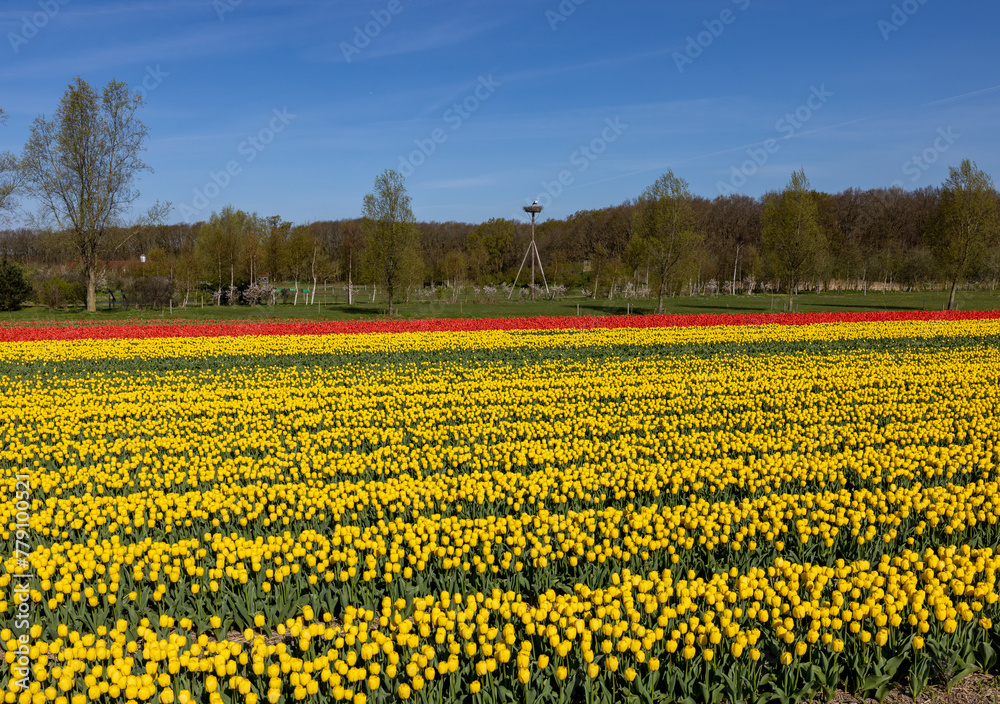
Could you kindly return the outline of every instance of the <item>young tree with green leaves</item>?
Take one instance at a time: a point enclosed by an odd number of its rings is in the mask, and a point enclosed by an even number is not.
[[[281,279],[285,270],[285,250],[292,225],[290,221],[285,221],[277,215],[266,217],[264,223],[265,233],[263,239],[262,265],[271,285],[276,285]]]
[[[928,233],[928,241],[940,263],[950,285],[948,310],[955,310],[957,287],[987,255],[990,248],[996,246],[1000,233],[1000,224],[998,220],[997,195],[992,179],[973,162],[965,158],[958,167],[949,167],[949,177],[942,185],[941,201],[937,219]]]
[[[311,306],[314,302],[319,283],[319,279],[335,272],[335,266],[324,246],[323,239],[318,231],[314,228],[310,228],[311,251],[310,264],[310,273],[312,280],[312,286],[308,301]]]
[[[137,115],[144,101],[123,82],[111,80],[99,95],[83,78],[78,77],[68,86],[52,119],[41,115],[35,119],[19,165],[26,193],[39,202],[61,229],[70,232],[81,258],[87,289],[87,310],[95,313],[99,250],[110,228],[121,224],[129,208],[139,195],[135,184],[142,171],[153,171],[141,159],[149,130]],[[167,213],[158,203],[150,212],[148,220],[157,220]]]
[[[237,302],[236,290],[237,270],[240,266],[245,252],[247,239],[254,233],[254,216],[227,204],[219,213],[213,212],[209,220],[201,228],[198,240],[198,251],[206,271],[217,283],[217,291],[222,293],[225,272],[229,274],[228,303],[234,306]]]
[[[419,235],[411,207],[411,199],[406,190],[404,177],[396,171],[387,169],[376,178],[374,190],[364,197],[362,229],[365,243],[365,264],[369,279],[376,285],[384,288],[389,302],[389,315],[394,314],[394,303],[399,294],[406,286],[415,282],[419,276],[421,263]]]
[[[792,173],[790,180],[784,191],[768,193],[764,199],[764,209],[761,217],[762,233],[762,244],[765,260],[774,275],[788,287],[787,311],[791,313],[793,305],[793,295],[799,284],[816,271],[826,247],[825,238],[820,224],[817,205],[804,169]]]
[[[316,240],[307,225],[299,225],[292,228],[284,249],[284,258],[285,270],[288,271],[294,282],[294,294],[293,305],[297,305],[300,289],[300,282],[310,270],[316,246]],[[306,296],[306,305],[309,301]]]
[[[642,193],[634,209],[632,226],[633,248],[639,259],[646,262],[657,286],[658,296],[657,314],[662,313],[664,296],[671,283],[676,282],[686,267],[695,260],[698,249],[703,243],[703,234],[696,229],[691,196],[687,182],[673,174],[669,169]]]
[[[240,258],[248,275],[250,285],[256,285],[260,274],[261,263],[264,256],[264,240],[266,233],[266,227],[264,219],[255,213],[247,216],[241,244]]]

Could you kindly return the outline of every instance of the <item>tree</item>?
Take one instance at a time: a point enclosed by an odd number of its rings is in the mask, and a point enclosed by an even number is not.
[[[292,222],[284,221],[277,215],[266,217],[264,226],[266,231],[263,244],[263,266],[269,278],[269,284],[276,285],[280,281],[284,268],[283,264],[286,258],[284,249],[287,243],[289,232],[292,226]]]
[[[300,289],[299,290],[300,281],[311,268],[315,247],[315,239],[306,225],[300,225],[292,228],[284,250],[285,258],[284,257],[285,268],[290,274],[294,282],[294,294],[293,305],[297,305]]]
[[[254,230],[254,217],[227,204],[219,213],[213,212],[208,222],[202,226],[198,242],[202,260],[206,266],[206,270],[215,273],[218,286],[217,291],[222,292],[223,272],[228,270],[230,277],[230,283],[228,291],[228,301],[230,305],[236,305],[236,272],[244,252],[246,241]]]
[[[296,290],[294,303],[297,304],[299,279],[308,273],[312,280],[312,286],[304,300],[305,305],[310,305],[315,302],[315,294],[318,287],[319,277],[330,269],[330,262],[323,247],[322,229],[309,225],[299,225],[292,229],[286,250],[288,268],[294,277]]]
[[[761,217],[762,227],[762,244],[766,260],[775,276],[788,285],[788,297],[787,310],[792,311],[792,297],[799,283],[814,273],[825,248],[825,240],[819,223],[818,208],[804,172],[800,169],[792,174],[790,181],[783,192],[766,194],[764,209]]]
[[[457,290],[465,276],[468,266],[465,254],[459,249],[452,249],[447,252],[442,263],[442,270],[446,278],[446,284],[455,288],[457,296]]]
[[[726,262],[726,269],[719,272],[729,278],[728,258],[732,256],[731,293],[737,294],[740,267],[746,263],[760,239],[760,210],[758,201],[749,196],[738,194],[731,194],[717,197],[713,202],[707,217],[718,249],[716,253],[720,262]]]
[[[997,197],[991,177],[969,160],[965,158],[958,168],[949,167],[949,178],[943,183],[938,219],[929,232],[930,243],[941,264],[951,286],[947,310],[954,310],[957,287],[986,256],[990,247],[994,245],[1000,232],[997,216]]]
[[[249,281],[250,285],[256,285],[260,272],[260,262],[264,255],[264,248],[265,224],[263,218],[254,213],[247,217],[241,241],[241,258],[243,262],[249,269]]]
[[[111,80],[99,96],[83,78],[78,77],[68,87],[52,119],[41,115],[35,119],[20,164],[27,194],[40,202],[45,212],[53,216],[59,227],[70,232],[82,261],[83,273],[87,283],[87,310],[96,313],[97,258],[99,249],[110,227],[120,223],[130,205],[140,195],[134,184],[142,171],[153,171],[140,158],[149,131],[137,114],[144,101],[123,82]]]
[[[16,158],[11,152],[0,152],[0,216],[16,207],[15,196],[20,185],[21,175]],[[0,108],[0,124],[6,124],[6,114]]]
[[[673,174],[672,170],[668,170],[643,192],[633,212],[633,225],[634,247],[639,251],[639,256],[649,266],[657,284],[658,296],[657,314],[662,313],[664,296],[668,286],[675,281],[686,265],[692,261],[703,240],[702,234],[695,228],[691,197],[687,182]]]
[[[362,227],[365,243],[365,263],[369,277],[376,285],[384,287],[389,301],[389,315],[394,314],[394,301],[404,287],[415,280],[420,267],[419,236],[410,204],[411,199],[406,190],[403,176],[396,171],[388,169],[376,178],[374,191],[364,196],[363,219]]]
[[[20,309],[21,305],[32,295],[32,288],[22,268],[5,257],[0,261],[0,311],[14,311]]]
[[[337,249],[342,268],[347,270],[347,285],[348,305],[353,305],[354,299],[353,276],[359,262],[359,257],[363,249],[364,238],[360,220],[351,220],[341,224],[339,244]]]
[[[489,269],[490,273],[499,276],[510,262],[515,236],[516,222],[500,218],[492,218],[474,229],[467,237],[467,247],[484,260]]]
[[[184,297],[181,303],[181,307],[187,307],[190,298],[192,290],[198,290],[201,280],[200,269],[194,247],[187,247],[180,252],[177,256],[176,261],[178,269],[178,284],[184,288]]]

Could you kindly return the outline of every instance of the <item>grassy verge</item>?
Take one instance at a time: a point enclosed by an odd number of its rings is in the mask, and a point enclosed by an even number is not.
[[[282,319],[325,320],[360,320],[386,317],[387,306],[381,302],[360,301],[360,294],[353,305],[348,305],[342,290],[336,296],[332,290],[317,295],[314,305],[234,306],[189,305],[185,308],[146,310],[108,310],[103,300],[96,315],[80,310],[51,310],[44,307],[30,306],[16,312],[0,312],[0,322],[15,323],[21,321],[116,321],[179,318],[203,321]],[[403,319],[613,315],[629,314],[645,316],[656,312],[656,299],[630,301],[584,298],[577,296],[557,301],[541,300],[477,302],[465,297],[454,302],[442,300],[400,303],[395,317]],[[800,312],[860,312],[894,310],[943,310],[947,301],[947,292],[939,291],[877,293],[844,292],[804,293],[795,296],[795,311]],[[664,314],[758,313],[782,312],[785,300],[783,295],[756,294],[739,296],[723,295],[667,298],[664,303]],[[959,294],[958,307],[965,310],[1000,310],[1000,292],[968,291]]]

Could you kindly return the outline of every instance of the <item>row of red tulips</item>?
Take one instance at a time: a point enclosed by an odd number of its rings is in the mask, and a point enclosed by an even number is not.
[[[232,337],[250,335],[304,335],[417,332],[455,332],[489,330],[535,330],[753,325],[802,325],[847,322],[882,322],[919,320],[938,321],[1000,318],[1000,311],[886,311],[880,312],[782,313],[625,316],[541,317],[458,319],[343,321],[317,321],[307,322],[285,321],[194,323],[159,323],[96,325],[0,327],[0,342],[76,339],[134,339],[176,337]]]

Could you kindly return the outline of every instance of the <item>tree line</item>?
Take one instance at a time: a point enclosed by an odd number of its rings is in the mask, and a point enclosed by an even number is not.
[[[378,176],[358,218],[296,224],[275,215],[262,215],[226,206],[203,222],[165,224],[169,206],[158,205],[137,217],[129,211],[138,194],[134,183],[148,167],[140,158],[147,132],[137,115],[142,100],[112,80],[100,94],[79,78],[67,90],[53,118],[38,117],[22,155],[0,154],[0,212],[13,210],[19,196],[26,196],[50,216],[46,225],[0,231],[1,280],[16,278],[15,261],[32,281],[27,296],[51,305],[80,297],[94,311],[98,293],[117,294],[138,305],[188,305],[193,299],[215,305],[313,303],[318,286],[342,285],[351,304],[358,284],[370,286],[390,308],[426,287],[495,289],[510,285],[530,240],[528,224],[498,217],[480,223],[416,222],[403,176],[389,169]],[[665,296],[782,291],[791,310],[797,290],[948,287],[950,308],[963,283],[995,287],[1000,274],[999,198],[990,176],[966,159],[938,186],[909,191],[900,188],[850,189],[833,195],[812,190],[804,170],[794,171],[785,187],[757,198],[732,193],[711,200],[692,194],[686,181],[668,170],[635,198],[621,204],[541,221],[535,239],[554,292],[577,289],[587,296],[655,298],[661,310]]]

